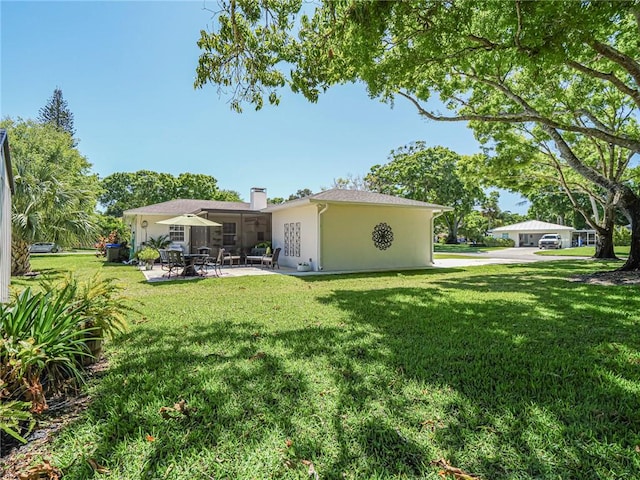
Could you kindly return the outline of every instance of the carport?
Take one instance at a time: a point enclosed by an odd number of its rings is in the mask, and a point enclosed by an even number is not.
[[[575,229],[572,227],[535,220],[528,221],[496,228],[492,232],[492,236],[495,238],[513,239],[516,247],[537,247],[539,239],[546,234],[558,234],[562,237],[563,248],[571,246],[572,237],[572,233]]]

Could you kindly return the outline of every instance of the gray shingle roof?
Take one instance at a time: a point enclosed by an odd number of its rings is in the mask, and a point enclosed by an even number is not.
[[[243,202],[235,202],[189,199],[178,199],[123,211],[125,215],[136,215],[140,214],[155,215],[178,215],[188,213],[197,213],[206,210],[248,211],[251,211],[249,203]]]
[[[395,196],[365,191],[341,189],[331,189],[306,197],[289,201],[282,204],[268,207],[267,211],[279,210],[285,208],[300,206],[309,203],[337,203],[366,204],[405,207],[416,207],[447,211],[454,210],[450,207],[413,200]]]

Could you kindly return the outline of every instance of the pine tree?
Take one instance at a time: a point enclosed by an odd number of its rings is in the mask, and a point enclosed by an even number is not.
[[[63,98],[62,90],[56,87],[52,96],[44,107],[39,110],[38,122],[45,124],[49,123],[53,125],[59,130],[67,132],[73,137],[75,133],[73,113],[69,109],[67,102]]]

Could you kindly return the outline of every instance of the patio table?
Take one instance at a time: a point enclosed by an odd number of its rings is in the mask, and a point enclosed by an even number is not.
[[[194,276],[198,275],[195,269],[195,261],[200,258],[205,258],[209,255],[205,254],[183,254],[185,262],[185,267],[182,273],[183,276]]]

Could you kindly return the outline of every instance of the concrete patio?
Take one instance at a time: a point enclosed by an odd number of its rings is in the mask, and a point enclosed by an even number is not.
[[[442,259],[436,258],[433,267],[424,267],[424,269],[443,268],[455,268],[493,264],[506,264],[540,262],[546,262],[556,260],[575,260],[587,257],[553,256],[542,256],[533,254],[539,249],[522,247],[472,254],[464,254],[469,258]],[[223,266],[221,277],[217,277],[211,267],[205,276],[191,276],[185,277],[173,275],[168,279],[167,271],[161,269],[157,263],[152,270],[145,270],[144,267],[139,267],[148,282],[201,279],[206,278],[229,278],[247,276],[274,275],[278,274],[294,276],[329,275],[356,273],[366,273],[362,271],[300,272],[293,268],[285,267],[278,269],[272,269],[267,267],[251,266]],[[385,271],[387,270],[369,270],[366,272]],[[415,267],[408,270],[416,270]]]
[[[147,281],[152,282],[182,280],[186,281],[207,278],[228,278],[248,276],[259,276],[280,274],[302,276],[312,274],[318,274],[318,272],[299,272],[295,269],[284,267],[280,269],[274,269],[255,266],[224,266],[219,277],[215,275],[213,267],[206,270],[206,275],[189,276],[185,277],[178,275],[172,274],[170,278],[167,275],[167,271],[162,269],[157,263],[152,270],[146,270],[145,267],[138,267],[145,277]]]

